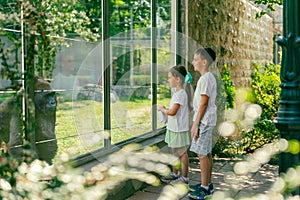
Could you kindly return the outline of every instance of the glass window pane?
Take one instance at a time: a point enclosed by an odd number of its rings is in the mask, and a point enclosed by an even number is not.
[[[158,70],[157,78],[158,76],[157,95],[157,103],[158,107],[160,106],[164,106],[168,108],[169,108],[169,106],[171,95],[171,89],[168,82],[168,72],[171,67],[172,67],[171,62],[171,57],[170,40],[168,39],[164,39],[159,42],[158,52],[158,67],[157,72]],[[157,120],[158,120],[157,124],[158,128],[160,128],[166,125],[166,122],[164,118],[163,119],[159,112],[158,115]]]
[[[170,92],[167,80],[167,72],[171,63],[170,52],[170,0],[163,0],[158,3],[157,16],[157,39],[158,43],[157,56],[157,62],[158,74],[152,74],[151,45],[151,18],[150,14],[151,6],[149,2],[144,1],[138,7],[131,4],[111,4],[110,31],[111,35],[110,46],[110,66],[102,66],[102,42],[87,42],[66,28],[66,36],[63,41],[69,43],[69,47],[57,47],[54,70],[44,69],[43,60],[36,56],[34,61],[41,66],[35,73],[48,82],[56,94],[57,99],[55,125],[55,141],[58,146],[58,153],[65,152],[69,153],[73,157],[104,147],[104,138],[110,136],[113,144],[135,137],[139,136],[152,131],[152,103],[151,76],[158,76],[158,90],[157,103],[167,105],[170,99]],[[88,3],[77,2],[76,9],[86,12],[91,19],[91,28],[98,28],[101,36],[101,3],[94,2]],[[111,77],[111,89],[110,93],[111,103],[111,113],[104,113],[103,94],[103,72],[106,67],[110,67]],[[104,116],[111,116],[111,132],[104,130]],[[11,81],[0,79],[0,86],[1,90],[9,85]],[[18,51],[14,53],[19,56],[17,68],[21,68],[21,55]],[[41,146],[48,141],[41,140],[38,145]],[[41,36],[36,35],[37,40],[41,40]],[[158,123],[158,128],[165,125]],[[1,101],[7,98],[1,96]],[[58,39],[51,37],[51,41]],[[39,90],[35,94],[41,94]],[[64,38],[58,34],[59,38]]]
[[[58,146],[58,153],[67,152],[73,157],[102,148],[104,143],[103,112],[103,93],[101,57],[101,42],[87,42],[74,33],[68,33],[64,42],[68,42],[69,46],[60,48],[56,55],[56,59],[55,68],[52,74],[51,84],[57,92],[57,96],[58,102],[56,116],[56,134]],[[100,36],[101,34],[101,2],[96,1],[87,3],[79,2],[76,3],[76,9],[79,11],[84,11],[91,20],[89,26],[94,33],[96,28]]]
[[[20,24],[16,21],[14,25],[10,20],[6,20],[7,23],[1,23],[0,49],[1,47],[0,78],[0,143],[5,142],[10,147],[9,152],[16,157],[21,157],[22,153],[21,149],[23,133],[21,132],[22,128],[22,97],[21,93],[16,92],[21,90],[22,84],[21,78],[22,72],[21,62],[22,58],[20,49],[18,47],[21,42]],[[8,15],[18,12],[15,10],[16,4],[13,3],[7,4],[3,2],[0,7],[0,11]],[[20,135],[17,133],[21,133]]]
[[[112,128],[111,132],[112,138],[112,143],[115,143],[123,141],[127,139],[141,135],[152,130],[151,82],[151,53],[149,35],[147,30],[135,30],[130,34],[134,35],[134,39],[129,37],[127,32],[121,33],[116,36],[112,37],[111,46],[112,44],[112,55],[114,59],[113,72],[114,76],[112,84],[112,90],[118,97],[118,101],[117,101],[111,105]]]
[[[151,9],[150,4],[143,4],[137,8],[129,5],[114,7],[120,13],[126,13],[126,20],[122,21],[121,15],[115,15],[115,18],[119,17],[115,25],[123,25],[122,30],[112,37],[111,43],[114,62],[112,76],[112,88],[117,94],[119,99],[116,103],[112,104],[111,114],[112,120],[112,142],[115,143],[152,131],[152,94],[151,89],[152,75],[157,76],[157,74],[152,74],[151,41],[151,31],[150,27],[151,23],[150,12]],[[165,103],[169,101],[169,88],[166,82],[167,72],[170,65],[170,16],[170,1],[161,1],[158,6],[157,15],[157,37],[158,47],[157,52],[158,62],[156,63],[159,70],[158,83],[159,91],[158,95],[159,103]],[[157,125],[160,127],[166,125],[161,123]]]
[[[169,108],[170,99],[171,95],[171,92],[167,78],[169,69],[174,65],[174,60],[172,63],[172,57],[174,54],[171,44],[172,33],[171,26],[171,12],[170,14],[171,6],[171,1],[163,1],[158,3],[158,7],[157,24],[157,41],[158,46],[157,55],[158,71],[157,78],[158,82],[157,95],[157,103],[158,107],[163,105]],[[158,120],[157,124],[158,128],[165,126],[165,122],[162,122],[161,116],[159,113],[157,119]]]
[[[62,49],[57,55],[56,67],[53,73],[53,79],[51,83],[54,89],[57,90],[58,105],[57,112],[57,121],[56,132],[60,151],[63,152],[67,150],[71,150],[70,153],[77,156],[103,147],[103,101],[101,55],[101,43],[89,43],[77,40],[79,41],[73,41],[70,47]]]

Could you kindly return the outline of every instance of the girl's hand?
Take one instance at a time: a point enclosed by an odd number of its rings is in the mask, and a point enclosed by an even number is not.
[[[157,110],[162,112],[167,109],[166,108],[165,106],[161,106],[158,108],[159,109]]]
[[[158,111],[163,111],[161,110],[166,109],[166,107],[164,106],[159,106],[158,109]]]
[[[197,140],[199,136],[199,131],[198,124],[194,123],[193,124],[191,130],[191,135],[192,139]]]

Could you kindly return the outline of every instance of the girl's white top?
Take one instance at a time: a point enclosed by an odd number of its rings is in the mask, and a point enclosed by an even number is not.
[[[199,78],[196,89],[194,94],[193,103],[194,114],[193,121],[195,121],[196,120],[199,109],[199,107],[201,103],[201,94],[206,94],[209,98],[208,105],[206,109],[205,113],[201,121],[201,123],[202,123],[209,126],[214,126],[216,125],[217,117],[217,108],[215,104],[215,102],[217,94],[217,85],[216,80],[214,76],[211,72],[207,72]]]
[[[170,131],[178,132],[189,131],[189,117],[188,100],[188,96],[185,90],[183,89],[178,91],[177,91],[173,94],[170,103],[170,107],[168,108],[172,109],[173,105],[176,104],[180,104],[180,106],[176,114],[173,116],[168,115],[168,120],[167,129],[172,130]]]

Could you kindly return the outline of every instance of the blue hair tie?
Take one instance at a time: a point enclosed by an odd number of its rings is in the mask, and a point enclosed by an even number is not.
[[[192,81],[192,76],[188,71],[185,77],[185,82],[187,83],[191,83]]]

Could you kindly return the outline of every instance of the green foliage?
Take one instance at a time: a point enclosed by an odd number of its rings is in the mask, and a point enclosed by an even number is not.
[[[252,153],[257,149],[261,147],[266,144],[273,142],[276,139],[278,139],[278,132],[275,126],[271,120],[263,119],[259,119],[256,123],[255,121],[254,127],[249,131],[247,131],[243,132],[242,147],[242,152],[246,154],[251,153]]]
[[[32,162],[36,155],[32,152],[31,147],[29,142],[24,141],[23,148],[23,153],[22,157],[18,158],[18,159],[11,156],[9,152],[9,146],[4,143],[3,142],[0,146],[0,177],[9,183],[10,185],[15,186],[17,181],[17,179],[14,174],[18,171],[19,166],[21,162],[25,162],[29,163]],[[3,185],[1,183],[0,190],[0,194],[2,189]]]
[[[131,24],[135,30],[141,28],[145,29],[151,25],[151,5],[149,0],[111,0],[110,17],[111,24],[110,26],[111,36],[118,34],[125,31],[129,31]],[[157,7],[157,17],[165,21],[169,20],[171,15],[170,6],[168,6],[170,1],[168,0],[159,0]],[[166,26],[170,26],[169,22]]]
[[[12,96],[14,95],[12,94],[8,94],[10,93],[6,94],[8,93],[4,94],[1,94],[0,97],[0,104],[4,102],[4,101],[8,99]]]
[[[15,184],[16,181],[14,176],[12,175],[17,171],[18,165],[18,163],[16,159],[12,158],[10,154],[8,152],[8,147],[4,144],[3,143],[0,147],[1,147],[1,151],[0,153],[1,157],[0,164],[0,174],[1,178],[5,179],[11,184]]]
[[[252,77],[252,83],[251,87],[255,98],[255,103],[259,105],[262,109],[262,113],[259,119],[255,123],[253,128],[249,131],[244,131],[243,143],[242,145],[244,149],[242,150],[246,153],[249,153],[262,146],[265,144],[272,142],[276,139],[278,139],[278,131],[275,127],[273,121],[279,108],[279,100],[281,88],[279,87],[280,83],[280,66],[270,63],[263,66],[256,65],[253,72]]]
[[[271,120],[259,120],[255,122],[253,128],[249,131],[245,131],[239,130],[242,132],[235,137],[220,137],[217,143],[214,148],[214,152],[217,156],[222,157],[237,157],[251,153],[267,144],[275,141],[278,137],[278,131],[275,126]]]
[[[76,10],[77,6],[73,0],[60,1],[56,0],[45,0],[41,1],[37,0],[25,1],[16,1],[4,2],[0,2],[0,4],[3,9],[0,10],[0,34],[8,39],[11,43],[0,41],[0,49],[1,63],[3,67],[1,70],[1,76],[12,81],[12,84],[17,85],[16,80],[20,80],[22,75],[19,69],[21,69],[20,53],[23,53],[27,76],[31,79],[36,74],[43,75],[43,71],[47,71],[50,76],[54,66],[57,48],[67,45],[65,38],[66,36],[71,34],[80,36],[85,39],[95,41],[99,36],[96,30],[89,29],[90,21],[85,12]],[[27,53],[21,52],[21,34],[25,35],[24,42],[25,40],[24,47]],[[14,31],[8,31],[2,28],[10,28]]]
[[[271,64],[267,64],[263,66],[256,65],[252,77],[252,87],[254,95],[256,99],[256,103],[260,105],[261,106],[263,111],[262,114],[261,118],[264,119],[273,119],[276,113],[279,108],[279,101],[280,91],[281,91],[279,86],[280,82],[280,65]]]
[[[251,99],[252,103],[259,105],[262,111],[261,115],[257,119],[253,119],[249,122],[244,113],[246,109],[234,112],[239,113],[239,118],[234,121],[236,128],[236,130],[234,134],[228,137],[221,137],[215,147],[215,153],[220,156],[231,157],[252,153],[259,148],[278,139],[278,132],[273,122],[275,116],[279,106],[280,86],[279,88],[280,80],[280,66],[273,64],[267,64],[263,66],[256,65],[252,77],[252,98]],[[243,93],[245,97],[251,95]],[[249,123],[245,127],[244,123]],[[249,103],[244,105],[246,108]]]
[[[218,156],[225,157],[234,157],[244,155],[248,155],[246,154],[252,153],[257,149],[261,148],[262,147],[266,144],[268,144],[278,139],[278,132],[273,123],[271,120],[257,120],[259,121],[255,122],[253,128],[249,131],[242,131],[240,135],[239,134],[237,138],[231,139],[233,138],[221,138],[219,142],[221,143],[217,145],[215,151],[219,152],[218,153]]]
[[[17,91],[21,88],[21,81],[24,81],[25,94],[26,116],[23,124],[27,124],[24,127],[25,136],[28,137],[34,132],[34,106],[33,102],[34,96],[34,76],[38,75],[44,78],[51,78],[55,62],[57,50],[63,46],[68,44],[65,39],[67,35],[75,35],[89,41],[96,41],[99,37],[97,30],[90,30],[90,21],[85,12],[76,10],[77,6],[76,2],[72,0],[58,1],[60,0],[26,0],[22,1],[16,0],[11,1],[0,1],[0,36],[1,34],[0,49],[1,66],[0,73],[1,77],[11,81],[12,88]]]
[[[160,84],[157,90],[157,92],[160,96],[159,97],[160,99],[171,98],[171,91],[169,87],[165,87],[167,86],[161,84],[161,86]]]
[[[149,85],[150,82],[151,84],[151,76],[149,75],[133,75],[132,80],[133,84],[136,86]],[[121,79],[117,82],[117,85],[122,85],[127,86],[131,85],[130,82],[130,75],[129,73],[127,74],[121,77],[123,78]]]
[[[236,92],[236,90],[231,80],[230,72],[230,68],[225,64],[221,73],[222,81],[224,85],[224,89],[226,94],[226,108],[234,108],[235,106],[234,100]]]
[[[260,18],[264,15],[267,14],[272,11],[276,11],[275,10],[274,4],[281,5],[283,4],[283,0],[255,0],[254,3],[258,5],[262,4],[266,5],[266,8],[260,12],[258,13],[256,13],[256,19]]]

